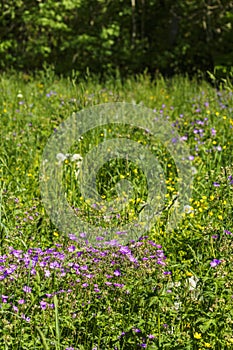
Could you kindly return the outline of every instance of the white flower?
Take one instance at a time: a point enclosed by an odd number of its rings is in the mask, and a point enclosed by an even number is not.
[[[181,302],[174,302],[174,308],[175,310],[179,310],[182,304]]]
[[[196,288],[198,280],[197,278],[196,280],[196,278],[192,276],[193,277],[191,277],[188,279],[189,283],[189,290],[192,291]]]
[[[72,163],[74,161],[82,161],[83,158],[82,157],[80,154],[73,154],[73,156],[71,158]]]
[[[198,174],[196,173],[198,172],[196,168],[197,167],[191,167],[191,169],[192,175]]]
[[[19,98],[23,98],[23,96],[20,90],[17,96]]]
[[[185,205],[184,208],[184,212],[187,214],[194,212],[194,211],[193,207],[189,206],[190,205]]]
[[[60,165],[63,161],[67,159],[67,155],[65,155],[62,153],[58,153],[56,156],[57,161],[58,159],[58,164]]]

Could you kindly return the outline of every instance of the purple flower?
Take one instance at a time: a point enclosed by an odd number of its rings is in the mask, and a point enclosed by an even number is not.
[[[140,333],[142,331],[140,329],[134,328],[133,327],[133,331],[136,333]]]
[[[75,234],[70,234],[68,235],[70,239],[70,240],[77,241],[78,239]]]
[[[87,233],[84,232],[80,233],[80,237],[83,238],[87,237],[86,236],[86,234]]]
[[[23,318],[26,322],[30,322],[30,318],[25,316],[23,313],[21,316],[22,320]]]
[[[77,248],[73,245],[69,247],[68,248],[69,253],[70,252],[74,252],[76,249]]]
[[[210,263],[211,267],[215,267],[221,263],[221,260],[215,259],[213,259]]]
[[[142,343],[141,345],[140,343],[140,347],[145,348],[147,347],[146,343]]]
[[[226,230],[223,231],[228,235],[233,235],[230,231]]]
[[[122,246],[119,250],[120,253],[124,255],[126,254],[130,254],[131,252],[128,246]]]
[[[51,273],[50,272],[49,270],[45,270],[45,277],[49,277]]]
[[[110,282],[105,282],[105,284],[109,286],[113,284]]]
[[[216,135],[216,131],[213,127],[211,130],[211,133],[213,136]]]
[[[219,183],[215,182],[213,184],[214,187],[219,187],[221,185]]]
[[[18,304],[22,304],[21,305],[25,303],[25,300],[24,299],[20,299],[18,302]]]
[[[119,271],[118,269],[114,271],[114,275],[116,276],[120,276],[121,274],[120,269]]]
[[[212,235],[213,240],[214,239],[216,239],[220,236],[216,235]]]
[[[171,271],[164,271],[163,274],[166,275],[171,275]]]
[[[48,304],[44,301],[41,301],[40,304],[42,310],[45,310],[47,305]]]
[[[7,303],[8,296],[4,295],[0,296],[2,297],[2,301],[3,303]]]
[[[18,312],[18,307],[17,307],[13,305],[12,307],[15,312]]]
[[[25,286],[24,285],[23,290],[25,293],[30,293],[32,289],[33,288],[27,287],[29,286]]]
[[[154,335],[150,334],[148,336],[149,339],[154,339],[156,337]]]
[[[124,286],[124,284],[114,283],[113,285],[116,287],[123,288]]]

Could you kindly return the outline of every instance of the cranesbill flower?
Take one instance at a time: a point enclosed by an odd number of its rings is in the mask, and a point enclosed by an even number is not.
[[[4,295],[0,296],[2,297],[2,301],[3,303],[7,303],[8,296]]]
[[[18,312],[18,307],[17,307],[13,305],[12,307],[15,312]]]
[[[33,288],[27,287],[29,286],[25,286],[24,285],[23,290],[25,293],[30,293],[32,289]]]
[[[27,317],[23,314],[21,315],[22,319],[23,319],[27,322],[30,322],[31,319],[28,317]]]
[[[121,274],[120,269],[119,271],[118,269],[114,271],[114,275],[116,276],[120,276]]]
[[[47,303],[45,301],[41,301],[40,304],[41,307],[44,311],[46,309]]]
[[[130,254],[131,252],[131,251],[128,246],[122,246],[119,250],[120,253],[124,255],[126,254]]]
[[[154,339],[156,337],[154,335],[150,334],[148,336],[149,339]]]
[[[213,259],[210,263],[211,267],[215,267],[221,263],[221,260],[215,259]]]
[[[136,333],[140,333],[142,331],[140,329],[134,328],[133,327],[133,331]]]

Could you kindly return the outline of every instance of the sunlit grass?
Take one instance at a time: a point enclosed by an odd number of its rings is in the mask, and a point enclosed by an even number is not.
[[[205,82],[199,83],[178,76],[169,82],[161,78],[152,83],[146,74],[123,82],[110,80],[101,85],[94,78],[87,81],[58,78],[49,70],[32,78],[26,75],[2,75],[0,81],[0,204],[0,286],[1,290],[0,311],[0,344],[2,349],[135,349],[139,348],[156,349],[231,349],[233,342],[232,330],[233,314],[233,277],[232,273],[233,223],[232,214],[233,192],[232,93],[229,87],[217,91]],[[138,239],[123,246],[94,247],[90,244],[83,247],[74,235],[65,236],[51,221],[42,203],[39,182],[39,171],[43,150],[51,134],[73,113],[95,105],[109,102],[127,102],[151,108],[157,114],[172,122],[183,141],[189,146],[194,180],[192,196],[181,221],[172,231],[167,231],[168,209],[178,192],[178,179],[174,161],[165,147],[146,131],[113,124],[91,130],[73,145],[62,161],[63,171],[63,187],[74,214],[94,225],[100,225],[106,230],[111,226],[118,228],[136,219],[146,204],[148,191],[145,175],[136,163],[120,159],[110,160],[97,173],[97,189],[102,201],[92,206],[82,195],[79,184],[79,174],[81,161],[92,148],[105,140],[124,137],[140,143],[152,151],[163,167],[167,192],[164,199],[157,194],[162,213],[151,230]],[[134,191],[132,196],[119,211],[117,184],[122,180],[127,180],[132,184]],[[116,205],[111,214],[105,213],[105,204],[112,200]]]

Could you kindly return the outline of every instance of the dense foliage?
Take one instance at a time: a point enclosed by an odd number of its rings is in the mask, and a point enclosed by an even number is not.
[[[190,73],[209,70],[221,66],[223,70],[231,66],[233,60],[232,41],[233,6],[232,1],[226,0],[201,1],[193,0],[133,0],[129,1],[119,0],[57,0],[7,0],[0,3],[0,68],[5,69],[11,67],[27,71],[42,67],[43,63],[53,64],[59,73],[66,73],[73,69],[82,73],[88,71],[104,74],[119,71],[123,74],[142,72],[147,68],[152,73],[159,71],[165,74],[171,74],[175,72],[186,72]]]

